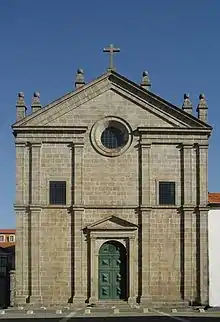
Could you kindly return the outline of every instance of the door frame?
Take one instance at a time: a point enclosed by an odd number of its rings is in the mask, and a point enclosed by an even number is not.
[[[89,302],[92,303],[100,301],[107,301],[99,299],[99,261],[99,249],[105,242],[114,240],[120,243],[125,247],[127,255],[127,285],[126,285],[128,301],[129,302],[135,303],[138,295],[138,260],[137,256],[138,256],[137,242],[135,242],[137,239],[137,231],[91,231],[90,234],[90,282],[90,297]],[[121,301],[120,299],[116,301]]]

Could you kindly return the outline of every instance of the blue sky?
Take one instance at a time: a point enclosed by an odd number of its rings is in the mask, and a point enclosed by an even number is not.
[[[112,43],[121,48],[121,52],[115,57],[115,62],[118,72],[134,81],[139,83],[142,71],[148,70],[152,83],[152,91],[176,105],[181,107],[185,91],[190,94],[195,114],[199,93],[205,93],[209,107],[209,123],[215,128],[210,141],[209,164],[209,191],[220,191],[219,168],[220,151],[218,143],[220,132],[220,93],[219,89],[220,59],[220,42],[219,38],[220,22],[220,0],[186,0],[182,1],[174,0],[140,0],[136,1],[128,0],[113,0],[109,1],[95,0],[80,1],[68,0],[0,0],[0,77],[1,81],[0,92],[1,115],[0,122],[0,143],[1,147],[0,162],[0,175],[1,179],[0,192],[0,227],[5,228],[15,228],[15,217],[13,209],[13,204],[15,196],[15,154],[14,143],[10,125],[15,121],[15,106],[17,92],[21,91],[25,93],[26,104],[30,105],[33,92],[40,91],[42,104],[44,105],[70,91],[73,87],[77,68],[84,68],[86,81],[92,80],[107,69],[108,61],[107,54],[102,53],[102,48]]]

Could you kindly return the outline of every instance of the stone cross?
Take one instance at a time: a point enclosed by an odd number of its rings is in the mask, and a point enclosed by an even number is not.
[[[120,52],[120,48],[114,48],[113,44],[112,44],[108,47],[103,49],[103,52],[108,52],[109,54],[109,65],[108,69],[109,71],[114,70],[113,61],[113,57],[114,53],[119,52]]]

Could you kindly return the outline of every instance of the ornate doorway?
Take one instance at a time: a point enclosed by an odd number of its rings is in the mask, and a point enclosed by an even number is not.
[[[99,271],[98,275],[99,281],[99,299],[104,300],[104,299],[108,300],[110,299],[114,300],[121,299],[127,299],[127,259],[126,250],[124,246],[120,242],[114,241],[108,241],[102,245],[99,251]]]

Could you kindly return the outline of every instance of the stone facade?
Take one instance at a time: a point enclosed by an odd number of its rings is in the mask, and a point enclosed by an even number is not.
[[[17,222],[16,227],[16,306],[28,303],[35,305],[51,305],[72,303],[99,302],[99,251],[104,242],[113,240],[121,243],[126,250],[127,258],[127,301],[152,304],[197,302],[207,304],[208,299],[207,182],[207,172],[208,138],[211,132],[210,126],[185,111],[175,107],[154,94],[131,82],[115,72],[110,71],[89,84],[81,86],[74,91],[55,101],[44,108],[40,107],[27,117],[23,94],[19,96],[17,107],[17,121],[13,126],[16,148],[16,194],[15,209]],[[109,126],[118,126],[127,136],[126,144],[122,148],[110,149],[103,147],[100,138],[103,130]],[[66,205],[51,205],[49,198],[49,183],[51,181],[66,181]],[[160,205],[158,197],[159,181],[175,182],[175,205]]]

